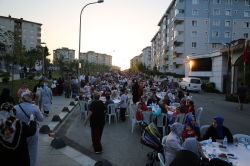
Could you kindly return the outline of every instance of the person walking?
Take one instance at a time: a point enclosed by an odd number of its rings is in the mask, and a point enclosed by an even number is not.
[[[120,92],[121,96],[121,101],[118,105],[119,108],[120,106],[120,117],[123,122],[125,122],[125,113],[127,105],[127,101],[125,100],[127,100],[127,96],[125,94],[124,88],[123,90],[122,88]]]
[[[41,91],[39,96],[39,100],[37,101],[41,101],[43,106],[44,114],[44,115],[48,117],[49,115],[49,111],[51,111],[52,97],[52,93],[51,89],[46,86],[49,84],[45,83],[44,84]]]
[[[248,89],[243,86],[245,84],[241,83],[239,88],[237,90],[238,94],[238,98],[240,106],[239,110],[242,110],[244,101],[246,96],[248,96],[247,90]]]
[[[13,103],[14,106],[15,104],[14,100],[10,95],[10,89],[9,88],[5,88],[2,90],[2,94],[0,96],[0,105],[2,105],[2,104],[7,102],[12,103]]]
[[[95,153],[98,154],[102,154],[103,152],[101,141],[101,138],[105,124],[105,119],[106,109],[104,103],[100,100],[99,99],[100,96],[98,95],[94,95],[94,101],[91,103],[87,118],[85,119],[84,126],[88,125],[87,124],[88,119],[90,119],[90,123],[92,140],[93,145]]]
[[[19,89],[17,93],[19,99],[19,103],[23,102],[22,101],[21,97],[21,93],[26,90],[30,90],[27,88],[27,82],[22,82],[22,88]]]
[[[14,107],[16,110],[16,118],[23,122],[25,122],[28,126],[30,121],[30,116],[33,115],[35,120],[42,122],[44,118],[39,109],[37,106],[32,104],[32,100],[33,96],[32,92],[28,91],[24,91],[26,92],[22,92],[21,96],[24,102],[23,102],[19,105],[14,106]],[[38,154],[39,147],[38,149],[39,143],[39,132],[38,123],[36,126],[36,133],[32,136],[27,138],[27,141],[30,159],[30,165],[33,166],[38,166]]]
[[[33,92],[35,96],[35,105],[39,106],[40,112],[41,110],[41,101],[38,101],[40,93],[42,89],[43,84],[44,84],[43,80],[40,80],[38,84],[36,85],[35,86],[33,90]]]

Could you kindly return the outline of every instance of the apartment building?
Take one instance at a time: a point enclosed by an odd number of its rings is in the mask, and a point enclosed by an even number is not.
[[[141,61],[142,62],[143,61],[142,54],[141,54],[137,56],[136,56],[130,60],[130,67],[131,69],[135,67],[136,63],[137,63]]]
[[[152,59],[151,67],[156,66],[159,71],[164,72],[172,72],[178,74],[184,74],[185,67],[183,61],[188,55],[194,55],[210,53],[215,50],[219,50],[223,48],[223,43],[227,43],[233,40],[236,40],[241,38],[245,38],[249,39],[250,31],[250,0],[172,0],[172,1],[164,14],[158,23],[159,29],[151,41],[151,48],[152,52],[151,61]]]
[[[9,15],[8,17],[2,16],[0,16],[0,27],[3,31],[7,32],[9,30],[14,32],[17,33],[18,36],[20,41],[21,42],[26,46],[26,50],[29,50],[35,48],[36,46],[41,44],[41,28],[42,24],[25,20],[22,18],[13,18]],[[3,41],[4,39],[2,38],[1,40]]]
[[[75,50],[67,48],[68,47],[61,47],[63,48],[59,48],[55,50],[53,50],[53,60],[55,64],[56,57],[60,55],[61,53],[64,57],[64,61],[67,62],[73,61],[75,58]]]
[[[151,69],[151,46],[147,46],[149,47],[145,47],[142,51],[142,61],[146,66],[148,69]]]
[[[97,53],[93,51],[89,51],[85,53],[80,53],[80,59],[82,59],[89,62],[90,63],[95,63],[104,64],[108,66],[112,66],[112,56],[110,55],[105,54]]]

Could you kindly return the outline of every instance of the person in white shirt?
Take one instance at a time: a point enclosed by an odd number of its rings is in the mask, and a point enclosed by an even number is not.
[[[89,83],[87,83],[85,87],[84,85],[85,93],[85,97],[87,97],[87,95],[90,95],[91,86],[90,88]]]
[[[169,89],[167,92],[170,100],[172,101],[174,99],[174,95],[173,94],[169,92]]]

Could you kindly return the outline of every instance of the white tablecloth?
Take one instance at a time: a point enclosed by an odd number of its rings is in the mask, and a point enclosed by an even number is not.
[[[236,159],[227,158],[223,160],[228,160],[234,164],[232,165],[239,166],[249,166],[250,164],[249,155],[250,157],[250,144],[247,148],[240,146],[236,147],[233,143],[228,143],[228,149],[226,150],[221,150],[218,146],[212,147],[208,147],[210,146],[206,145],[206,150],[207,154],[212,154],[212,150],[215,149],[216,149],[217,156],[218,155],[222,153],[229,154],[233,154],[238,158]]]

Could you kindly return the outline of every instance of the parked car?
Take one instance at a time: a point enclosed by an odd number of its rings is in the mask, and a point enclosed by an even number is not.
[[[181,81],[179,81],[179,88],[184,89],[186,90],[184,91],[194,91],[198,93],[201,89],[201,87],[202,83],[200,78],[189,77],[185,77],[184,79],[183,77]]]

